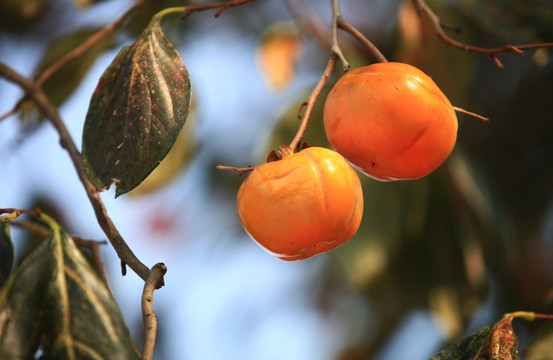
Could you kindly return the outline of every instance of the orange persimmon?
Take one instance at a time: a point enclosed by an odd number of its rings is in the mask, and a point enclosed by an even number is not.
[[[319,253],[329,251],[346,242],[357,232],[362,218],[363,206],[362,188],[357,173],[341,155],[331,150],[318,147],[310,147],[279,160],[261,165],[255,168],[242,184],[237,194],[237,209],[240,220],[247,233],[260,245],[275,257],[288,261],[305,259]]]
[[[328,95],[324,107],[324,123],[327,136],[334,149],[369,176],[382,181],[416,179],[427,175],[440,166],[450,154],[456,142],[458,124],[456,115],[451,103],[429,76],[409,64],[389,62],[391,63],[378,63],[353,70],[341,77]]]

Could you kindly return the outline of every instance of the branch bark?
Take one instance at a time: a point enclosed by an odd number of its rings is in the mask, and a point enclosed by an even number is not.
[[[57,108],[53,106],[41,88],[34,82],[22,76],[6,65],[0,62],[0,75],[10,81],[20,86],[35,103],[39,109],[52,124],[56,129],[60,137],[60,145],[67,150],[77,172],[79,178],[85,189],[96,216],[99,224],[109,240],[121,260],[130,267],[139,276],[144,280],[148,278],[150,270],[139,260],[128,246],[107,214],[105,207],[98,192],[85,175],[84,171],[84,167],[81,156],[58,112]]]
[[[543,48],[553,48],[553,43],[529,44],[513,46],[515,45],[508,45],[498,48],[485,48],[468,45],[455,40],[449,37],[444,30],[444,25],[439,18],[426,3],[424,0],[413,0],[413,3],[419,13],[424,13],[429,19],[436,32],[438,38],[448,45],[466,51],[480,54],[488,56],[496,63],[499,68],[503,69],[504,67],[500,60],[497,57],[498,54],[514,52],[520,55],[523,55],[523,50]]]
[[[145,282],[142,298],[142,313],[145,330],[144,335],[144,342],[142,354],[142,360],[151,360],[153,357],[156,341],[157,333],[157,317],[153,309],[153,295],[154,291],[163,285],[163,277],[167,270],[166,266],[162,263],[159,263],[153,266],[148,277]]]

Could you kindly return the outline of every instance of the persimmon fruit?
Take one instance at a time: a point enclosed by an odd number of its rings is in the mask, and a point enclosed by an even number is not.
[[[358,68],[347,73],[338,80],[327,97],[324,107],[324,122],[326,135],[334,149],[369,176],[384,181],[417,179],[426,176],[440,166],[452,152],[456,141],[458,124],[454,108],[432,79],[420,70],[408,64],[391,62],[378,63]]]
[[[357,231],[361,221],[363,209],[363,198],[361,185],[357,173],[341,155],[329,149],[318,147],[310,147],[276,161],[266,163],[255,168],[243,182],[237,194],[237,209],[240,221],[247,232],[257,243],[275,257],[288,261],[305,259],[317,254],[331,250],[348,241]]]

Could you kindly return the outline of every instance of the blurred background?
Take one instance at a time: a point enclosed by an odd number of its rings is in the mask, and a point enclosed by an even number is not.
[[[243,179],[230,172],[214,170],[217,164],[244,166],[263,163],[270,151],[291,141],[299,124],[297,112],[320,78],[329,56],[320,38],[312,37],[294,23],[294,15],[329,28],[331,17],[330,1],[292,1],[265,0],[226,10],[218,19],[212,11],[191,14],[184,22],[178,15],[165,17],[164,28],[189,70],[193,94],[192,113],[173,149],[155,172],[135,190],[114,200],[114,188],[102,194],[108,213],[136,255],[149,266],[161,261],[167,265],[166,286],[155,293],[154,306],[160,325],[155,359],[291,359],[427,359],[452,342],[500,319],[503,313],[520,310],[553,313],[553,50],[542,49],[498,56],[506,68],[501,69],[488,57],[456,50],[439,41],[426,18],[421,21],[409,0],[341,0],[342,16],[376,44],[389,60],[411,63],[430,75],[454,105],[491,118],[488,123],[460,114],[458,140],[452,156],[434,173],[417,181],[381,183],[360,174],[366,199],[362,227],[354,238],[337,250],[302,261],[287,263],[269,256],[245,234],[236,215],[236,193]],[[105,240],[82,186],[53,128],[26,102],[17,114],[0,121],[0,207],[31,208],[38,206],[59,219],[70,233],[88,239]],[[1,0],[0,5],[0,61],[31,78],[131,7],[131,0]],[[438,0],[427,2],[445,23],[459,28],[451,37],[468,44],[486,47],[553,41],[553,0]],[[98,79],[122,46],[133,43],[154,13],[169,6],[183,6],[182,1],[148,1],[115,35],[105,39],[43,84],[79,148],[88,104]],[[132,272],[122,278],[118,259],[109,244],[101,248],[112,292],[137,343],[142,344],[140,300],[143,282]],[[515,321],[515,330],[527,359],[553,359],[553,330],[547,323]],[[322,106],[326,94],[341,73],[338,68],[320,97],[304,138],[310,145],[329,146],[322,125]],[[342,31],[339,38],[347,59],[356,68],[376,61],[366,49]],[[0,78],[0,114],[10,111],[23,94],[18,87]],[[39,241],[17,228],[12,229],[18,260]]]

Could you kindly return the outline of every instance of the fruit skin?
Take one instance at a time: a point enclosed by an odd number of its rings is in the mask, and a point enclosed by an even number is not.
[[[238,192],[237,210],[241,222],[244,228],[255,241],[275,257],[288,261],[305,259],[317,254],[331,250],[349,240],[357,231],[361,221],[363,209],[363,197],[359,176],[341,155],[331,150],[318,147],[310,147],[277,161],[266,163],[255,168],[242,184]]]
[[[324,123],[327,136],[334,149],[369,176],[382,181],[417,179],[429,174],[441,165],[453,150],[456,141],[458,125],[455,112],[450,102],[428,75],[408,64],[389,62],[391,63],[378,63],[352,70],[340,78],[327,97],[324,108]]]

